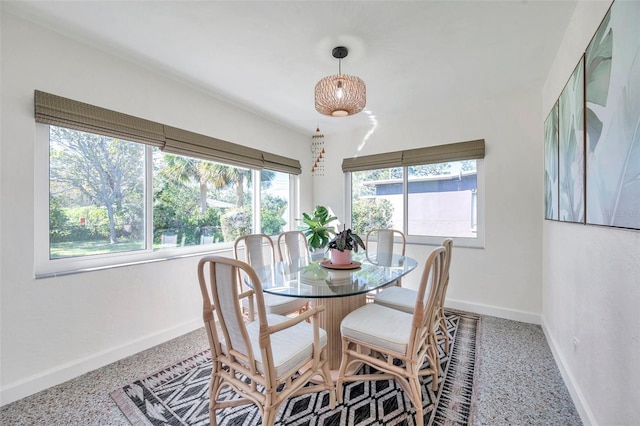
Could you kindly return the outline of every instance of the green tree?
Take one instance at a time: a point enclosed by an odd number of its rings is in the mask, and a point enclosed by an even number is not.
[[[174,180],[162,181],[162,186],[154,187],[154,203],[153,212],[154,234],[154,243],[160,243],[162,233],[172,229],[178,232],[180,238],[187,230],[187,225],[194,222],[193,216],[198,216],[199,208],[198,188],[193,186],[185,185],[178,181]]]
[[[445,175],[450,173],[451,165],[450,163],[436,163],[432,164],[413,166],[409,166],[408,169],[409,176],[414,177],[430,176],[441,175]]]
[[[246,180],[251,178],[251,170],[190,158],[167,154],[164,155],[165,163],[159,172],[169,179],[174,179],[183,183],[195,182],[199,186],[200,194],[200,212],[203,213],[207,210],[207,202],[209,186],[212,185],[214,189],[220,189],[230,187],[235,188],[235,203],[237,207],[241,207],[245,202],[244,189]],[[263,177],[271,173],[271,177],[266,181],[273,179],[273,172],[263,171]]]
[[[51,242],[57,242],[62,241],[66,234],[68,234],[67,228],[69,220],[63,208],[61,199],[50,194],[49,213],[49,220],[50,238]]]
[[[477,166],[476,164],[476,160],[465,160],[461,161],[461,171],[469,171],[476,170]]]
[[[224,214],[220,218],[223,237],[225,241],[233,241],[241,235],[244,235],[252,233],[252,221],[251,206],[246,206],[239,208],[235,208]]]
[[[231,182],[224,173],[221,173],[219,165],[191,158],[167,154],[164,157],[164,165],[160,171],[168,180],[173,180],[187,185],[192,182],[196,183],[199,188],[199,194],[200,212],[204,213],[207,208],[208,186],[211,181],[217,187],[223,187],[229,185]]]
[[[283,198],[268,194],[262,197],[261,202],[261,232],[271,236],[279,234],[284,231],[284,227],[286,223],[285,219],[283,217],[287,207],[287,201]]]
[[[369,185],[366,183],[383,180],[402,180],[403,176],[403,167],[395,167],[393,168],[360,171],[352,173],[352,192],[354,197],[371,196],[375,195],[375,185]]]
[[[361,235],[365,235],[368,230],[380,228],[387,229],[392,227],[393,206],[389,200],[381,198],[362,198],[353,200],[352,209],[352,231]]]
[[[122,212],[123,201],[142,205],[144,189],[143,145],[103,136],[52,126],[50,130],[50,179],[61,192],[54,195],[61,198],[63,205],[70,207],[77,205],[78,201],[83,199],[96,206],[100,206],[106,209],[109,226],[109,237],[111,245],[117,243],[116,215]]]

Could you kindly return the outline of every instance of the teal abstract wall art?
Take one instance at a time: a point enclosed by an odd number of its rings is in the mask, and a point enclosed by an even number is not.
[[[584,223],[584,91],[584,59],[582,58],[579,62],[562,92],[559,101],[559,183],[559,221]]]
[[[545,187],[545,219],[555,220],[559,220],[558,189],[558,119],[558,102],[556,102],[544,123],[545,141],[545,145],[544,149],[545,155],[545,179],[544,183]]]
[[[586,64],[586,126],[587,132],[586,155],[586,223],[591,224],[640,229],[640,1],[617,1],[611,7],[586,50],[585,58]]]

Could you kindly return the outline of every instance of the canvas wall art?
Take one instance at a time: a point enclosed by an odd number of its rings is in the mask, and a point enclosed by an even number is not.
[[[585,54],[587,153],[586,191],[587,195],[586,223],[640,229],[640,1],[617,1],[611,7],[589,45]]]
[[[544,151],[545,153],[545,174],[544,178],[545,190],[545,219],[554,220],[558,220],[559,216],[558,181],[558,102],[556,102],[544,123],[545,139]]]
[[[579,62],[562,92],[559,99],[559,164],[559,221],[584,223],[585,210],[584,205],[584,77],[584,56]]]

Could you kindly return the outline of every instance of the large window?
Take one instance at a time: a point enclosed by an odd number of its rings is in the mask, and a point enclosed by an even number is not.
[[[35,270],[38,277],[144,262],[227,249],[240,234],[260,232],[273,236],[290,229],[294,191],[299,165],[298,161],[162,125],[36,91],[36,140],[36,180],[35,203],[36,213]]]
[[[57,259],[139,250],[145,249],[144,227],[145,209],[145,145],[119,140],[104,136],[54,126],[50,126],[49,133],[49,259]]]
[[[275,235],[289,229],[290,175],[282,172],[251,169],[162,152],[159,148],[90,133],[54,126],[47,126],[49,130],[49,159],[48,260],[79,258],[127,252],[166,251],[195,246],[203,250],[226,246],[240,235],[257,232]],[[255,197],[253,181],[260,180],[260,189]],[[260,221],[253,221],[253,210],[259,210]],[[146,225],[149,216],[151,227]]]
[[[393,228],[405,232],[409,242],[418,243],[436,244],[448,237],[454,238],[458,245],[480,247],[484,244],[482,226],[478,219],[482,217],[482,168],[484,153],[484,141],[465,143],[344,160],[343,167],[347,174],[350,191],[351,223],[355,232],[365,234],[368,230],[378,228]],[[393,167],[375,168],[376,164]],[[449,153],[445,151],[444,147],[452,147]],[[455,160],[451,161],[438,161],[438,159]]]

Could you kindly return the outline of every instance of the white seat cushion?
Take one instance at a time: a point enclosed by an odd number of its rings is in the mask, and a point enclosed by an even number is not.
[[[303,321],[291,327],[271,335],[271,344],[274,361],[275,373],[278,379],[293,369],[299,368],[303,365],[312,357],[313,349],[313,326]],[[247,329],[257,363],[257,367],[260,372],[264,374],[264,368],[261,357],[261,353],[259,343],[259,321],[255,321],[247,324]],[[267,314],[267,321],[271,325],[283,322],[292,318],[279,315]],[[320,329],[320,346],[323,347],[327,344],[327,336],[325,330]],[[225,344],[222,350],[226,352]]]
[[[374,304],[368,304],[349,313],[341,322],[341,332],[343,336],[351,338],[395,352],[403,354],[406,353],[411,332],[411,327],[413,316],[401,311]]]
[[[375,294],[374,303],[411,314],[413,314],[415,307],[417,295],[417,292],[413,290],[401,287],[391,287],[385,289],[376,295]]]
[[[265,309],[268,314],[282,315],[286,315],[299,310],[307,304],[307,300],[302,298],[275,295],[273,294],[263,293],[265,304]],[[243,306],[248,307],[248,298],[243,298]]]

